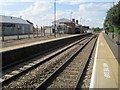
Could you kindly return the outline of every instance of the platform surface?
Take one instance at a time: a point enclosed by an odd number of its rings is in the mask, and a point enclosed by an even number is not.
[[[90,89],[95,88],[116,88],[116,89],[120,88],[120,83],[118,82],[119,80],[120,74],[119,72],[120,68],[119,70],[119,65],[117,60],[113,54],[105,39],[103,35],[103,32],[101,32],[98,38],[96,49],[95,59],[93,67],[93,71],[90,84]]]
[[[1,48],[0,49],[0,53],[3,52],[12,50],[21,48],[30,46],[44,43],[53,41],[63,39],[73,37],[81,35],[79,34],[74,34],[76,35],[72,35],[61,37],[51,39],[39,41],[30,43],[21,44],[7,47]]]

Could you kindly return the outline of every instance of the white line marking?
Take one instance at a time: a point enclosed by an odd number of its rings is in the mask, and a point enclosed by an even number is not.
[[[97,43],[95,56],[94,61],[93,69],[91,79],[89,90],[93,90],[91,89],[95,88],[95,81],[96,71],[96,67],[97,59],[98,51],[99,39],[100,36],[99,35]]]
[[[109,78],[111,78],[110,73],[109,67],[107,63],[103,63],[103,71],[104,77]]]

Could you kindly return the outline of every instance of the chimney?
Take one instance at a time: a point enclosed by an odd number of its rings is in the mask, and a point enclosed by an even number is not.
[[[19,17],[22,18],[22,16]]]
[[[75,23],[75,19],[71,19],[73,20],[71,21]]]
[[[76,20],[76,24],[78,24],[78,20]]]

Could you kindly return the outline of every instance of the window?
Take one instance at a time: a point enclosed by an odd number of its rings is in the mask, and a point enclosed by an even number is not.
[[[15,27],[15,24],[5,23],[3,23],[2,26],[5,27]]]

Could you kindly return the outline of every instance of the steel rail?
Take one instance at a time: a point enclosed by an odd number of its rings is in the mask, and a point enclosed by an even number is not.
[[[58,55],[70,48],[76,45],[82,41],[88,38],[84,38],[80,40],[75,42],[71,45],[60,51],[56,53],[55,54],[50,56],[51,57],[48,57],[42,61],[28,68],[13,76],[7,79],[0,83],[0,85],[5,86],[7,85],[14,80],[26,73],[30,71],[31,70],[32,70],[40,65],[41,65],[46,62]]]
[[[66,44],[62,44],[62,45],[51,48],[46,50],[41,53],[38,53],[30,56],[24,59],[21,59],[20,61],[12,63],[1,68],[0,69],[0,70],[4,71],[2,70],[6,70],[12,67],[21,63],[23,63],[27,60],[29,60],[39,56],[39,55],[43,55],[48,52],[50,53],[51,51],[54,52],[56,50],[60,49],[62,47],[66,46]],[[60,47],[60,48],[59,49],[59,47]]]
[[[97,40],[97,35],[96,37],[95,35],[96,39],[91,49],[87,59],[83,67],[82,72],[81,71],[77,82],[76,83],[75,87],[73,87],[77,90],[81,88],[80,87],[79,85],[82,78],[86,69],[88,64],[90,60],[95,47]]]
[[[54,80],[54,77],[58,75],[70,62],[71,61],[75,58],[84,47],[95,37],[93,37],[88,41],[81,47],[69,58],[61,65],[60,66],[59,68],[58,68],[46,79],[35,88],[38,90],[46,90],[49,83],[53,80]]]

